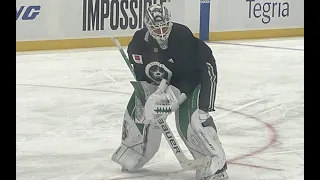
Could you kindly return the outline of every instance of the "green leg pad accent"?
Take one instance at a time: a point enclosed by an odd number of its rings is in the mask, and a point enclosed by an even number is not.
[[[178,132],[180,132],[180,136],[183,136],[183,140],[187,140],[187,134],[188,128],[190,124],[192,114],[195,112],[198,107],[198,95],[200,91],[200,86],[197,86],[192,93],[186,94],[188,98],[187,99],[184,103],[180,105],[179,110],[179,115],[176,120]]]

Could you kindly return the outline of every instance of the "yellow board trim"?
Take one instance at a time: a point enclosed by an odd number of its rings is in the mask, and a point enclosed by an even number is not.
[[[68,49],[84,48],[101,47],[111,47],[115,45],[108,36],[107,38],[95,38],[73,39],[52,40],[30,41],[16,41],[16,52],[27,51],[47,50]],[[212,32],[209,35],[209,40],[211,41],[232,40],[247,39],[266,38],[285,37],[300,36],[304,36],[304,28],[292,28],[290,29],[277,29],[259,30],[237,31]],[[119,37],[119,41],[123,46],[127,46],[133,37]],[[199,33],[195,33],[195,37],[199,37]]]
[[[209,40],[212,41],[231,40],[250,39],[272,38],[283,37],[285,37],[304,36],[304,28],[293,28],[289,29],[275,29],[259,30],[239,31],[231,31],[215,32],[211,32],[209,35]]]

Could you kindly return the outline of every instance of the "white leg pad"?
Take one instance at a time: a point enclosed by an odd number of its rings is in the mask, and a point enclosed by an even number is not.
[[[134,149],[124,145],[125,144],[121,144],[120,146],[113,155],[112,158],[112,160],[116,162],[122,166],[125,169],[129,171],[133,171],[139,168],[140,161],[146,161],[143,155],[134,150]]]
[[[210,167],[208,168],[200,169],[196,171],[196,177],[197,179],[201,179],[204,177],[206,177],[216,173],[218,170],[222,169],[226,162],[226,156],[223,148],[216,131],[212,126],[203,127],[202,122],[199,117],[199,109],[195,111],[191,117],[191,129],[188,130],[188,139],[191,139],[192,144],[194,144],[193,147],[197,148],[198,153],[193,152],[192,155],[200,157],[201,155],[199,154],[204,154],[212,157],[212,163]]]
[[[162,132],[161,129],[154,124],[151,124],[145,127],[142,135],[135,124],[132,120],[128,120],[126,125],[125,138],[123,138],[120,146],[113,154],[111,159],[115,162],[121,165],[121,166],[129,171],[133,171],[139,169],[151,159],[156,153],[159,150],[160,146]],[[126,111],[125,115],[125,119],[129,118]]]

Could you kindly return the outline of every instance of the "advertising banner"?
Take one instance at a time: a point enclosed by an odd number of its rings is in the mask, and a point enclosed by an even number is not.
[[[300,0],[233,0],[218,0],[212,2],[211,9],[211,21],[210,26],[211,32],[222,31],[231,31],[248,30],[271,29],[299,28],[304,27],[304,1]]]
[[[36,0],[30,0],[26,1],[22,0],[17,0],[16,13],[16,21],[17,29],[16,33],[17,41],[26,40],[42,40],[61,39],[92,38],[118,36],[132,36],[135,31],[143,27],[143,18],[145,9],[152,4],[157,3],[165,4],[172,13],[172,19],[179,22],[184,22],[184,10],[180,8],[184,6],[184,1],[158,0],[67,0],[69,1],[61,0],[50,1]],[[181,9],[181,11],[176,10]]]

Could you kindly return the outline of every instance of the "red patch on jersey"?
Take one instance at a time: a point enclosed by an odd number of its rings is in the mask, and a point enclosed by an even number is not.
[[[143,64],[142,57],[141,55],[133,54],[132,53],[133,59],[134,61],[139,64]]]

